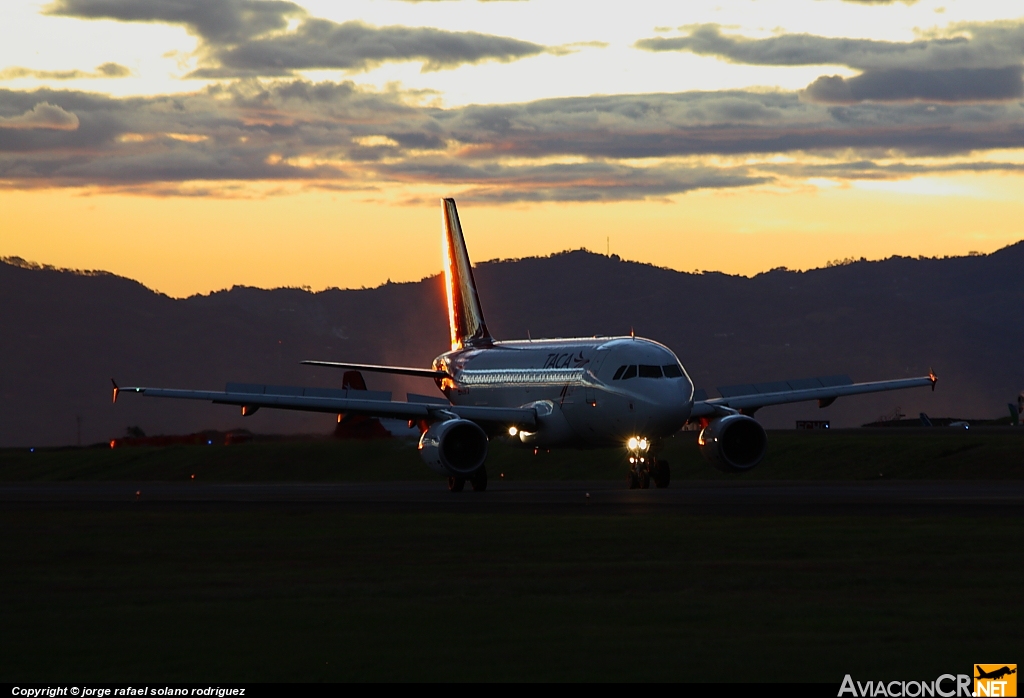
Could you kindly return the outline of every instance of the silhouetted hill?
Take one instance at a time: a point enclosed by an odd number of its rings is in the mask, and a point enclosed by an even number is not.
[[[845,399],[822,411],[812,404],[766,409],[757,415],[768,426],[792,426],[794,418],[829,418],[839,426],[868,422],[900,405],[908,415],[1000,416],[1024,384],[1024,241],[986,256],[940,259],[894,258],[802,272],[776,270],[748,278],[717,273],[688,274],[576,250],[543,258],[481,263],[475,272],[490,329],[500,339],[635,333],[664,342],[679,355],[698,387],[844,373],[859,381],[925,374],[932,366],[941,378],[935,394],[923,390]],[[186,299],[171,299],[123,277],[0,265],[0,446],[74,444],[77,414],[82,416],[82,443],[110,439],[135,424],[150,434],[244,427],[256,431],[330,431],[333,417],[266,410],[244,419],[231,407],[125,396],[115,407],[109,404],[110,376],[121,384],[222,389],[225,381],[340,386],[341,372],[300,366],[298,360],[312,358],[425,366],[448,345],[448,332],[440,277],[364,290],[265,290],[243,287]],[[371,389],[394,389],[400,399],[406,390],[434,394],[430,381],[367,376]]]

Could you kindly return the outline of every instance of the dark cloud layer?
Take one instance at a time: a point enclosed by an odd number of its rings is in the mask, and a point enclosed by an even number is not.
[[[950,28],[959,35],[900,42],[825,37],[807,34],[785,34],[762,39],[723,34],[718,25],[708,24],[684,27],[690,33],[680,37],[654,37],[636,42],[635,47],[650,51],[684,51],[723,58],[731,62],[758,65],[844,65],[860,70],[902,68],[924,69],[989,68],[1018,64],[1024,59],[1024,22],[994,22],[982,24],[960,24]]]
[[[293,32],[250,41],[215,52],[220,67],[195,71],[197,77],[210,77],[252,74],[259,75],[285,75],[295,70],[320,68],[363,69],[388,61],[422,61],[426,70],[436,70],[489,60],[509,61],[543,52],[546,48],[529,42],[471,32],[453,32],[430,28],[374,27],[355,21],[339,24],[324,20],[307,20]]]
[[[286,76],[296,70],[311,69],[363,70],[388,61],[421,61],[425,70],[437,70],[489,60],[509,61],[546,52],[546,47],[512,38],[469,32],[452,32],[433,28],[375,27],[355,21],[341,23],[304,17],[305,11],[294,3],[275,0],[59,0],[47,10],[52,14],[85,18],[182,24],[200,38],[203,63],[191,76],[206,78],[224,78],[254,76]],[[290,17],[303,17],[301,22],[293,31],[286,31]]]
[[[812,101],[837,104],[852,103],[868,100],[881,101],[920,100],[946,102],[965,102],[1024,98],[1024,83],[1020,66],[1002,68],[954,69],[933,71],[897,69],[868,71],[856,77],[826,76],[820,77],[808,86],[803,94]]]
[[[688,27],[688,35],[680,37],[657,37],[637,41],[636,47],[651,51],[686,51],[701,55],[716,56],[735,63],[784,66],[809,65],[843,65],[865,72],[855,77],[823,76],[806,88],[806,97],[820,102],[845,103],[865,100],[888,101],[930,100],[937,101],[977,101],[1015,99],[1021,96],[1020,70],[1024,59],[1024,22],[993,22],[955,25],[949,28],[956,35],[928,38],[910,42],[897,42],[824,37],[806,34],[785,34],[760,40],[723,34],[718,25],[710,24]]]
[[[108,19],[130,22],[154,22],[185,25],[193,33],[209,41],[220,44],[236,42],[258,36],[270,31],[284,29],[289,16],[304,15],[305,11],[298,5],[280,0],[57,0],[47,10],[49,14],[92,19]]]
[[[811,152],[835,165],[837,175],[860,176],[876,158],[918,157],[949,156],[985,149],[1016,148],[1024,141],[1024,108],[1020,103],[952,104],[856,104],[830,107],[802,100],[796,93],[712,92],[550,99],[527,103],[444,109],[418,105],[410,94],[361,90],[350,83],[274,82],[243,81],[187,95],[120,98],[64,90],[0,91],[0,178],[8,187],[97,186],[159,194],[217,191],[216,182],[255,181],[294,181],[321,187],[370,188],[389,183],[436,183],[467,188],[462,196],[494,202],[532,200],[613,200],[662,197],[698,189],[750,186],[786,176],[821,176],[746,163],[747,156]],[[701,156],[745,156],[734,165],[708,165]],[[871,176],[901,176],[900,171],[874,168]]]
[[[892,150],[917,154],[956,153],[985,148],[1017,147],[1024,125],[1024,111],[1020,104],[989,104],[981,105],[867,104],[827,107],[801,101],[796,93],[758,93],[739,91],[724,91],[554,99],[518,105],[473,106],[441,113],[433,117],[464,146],[464,157],[526,156],[541,157],[553,154],[607,158],[642,158],[697,155],[730,155],[852,149]]]
[[[504,203],[518,201],[583,201],[628,200],[667,196],[699,189],[744,187],[767,182],[771,177],[753,175],[741,168],[734,169],[691,166],[636,167],[600,161],[582,163],[512,166],[493,163],[463,163],[437,158],[423,158],[381,167],[380,171],[391,179],[410,182],[437,181],[454,184],[474,186],[460,195],[460,199]]]

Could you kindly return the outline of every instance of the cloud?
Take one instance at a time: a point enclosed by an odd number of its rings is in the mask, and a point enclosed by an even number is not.
[[[288,17],[305,15],[305,10],[295,3],[278,0],[57,0],[45,10],[48,14],[89,19],[108,19],[129,22],[154,22],[185,25],[193,33],[208,41],[219,44],[237,42],[287,27]]]
[[[363,190],[393,184],[439,184],[466,188],[460,195],[488,201],[618,200],[667,197],[698,189],[752,186],[806,176],[864,176],[851,162],[916,158],[919,167],[931,167],[930,157],[966,156],[974,151],[1018,147],[1024,140],[1024,106],[1020,102],[927,104],[920,103],[825,105],[807,101],[794,92],[704,92],[564,98],[503,105],[475,105],[447,109],[423,104],[420,94],[392,90],[376,92],[350,83],[247,80],[213,86],[191,94],[120,98],[70,90],[0,91],[0,124],[23,124],[23,128],[0,128],[0,179],[6,187],[88,186],[156,195],[241,195],[244,182]],[[809,152],[818,162],[838,168],[830,175],[777,166],[777,154],[801,159]],[[78,129],[26,128],[50,113],[50,125],[77,123]],[[872,177],[909,176],[896,170],[874,167]]]
[[[338,23],[323,19],[305,18],[305,11],[295,3],[266,0],[59,0],[47,10],[52,14],[85,18],[182,24],[201,39],[200,53],[204,64],[189,77],[226,78],[250,76],[287,76],[297,70],[316,69],[364,70],[389,61],[421,61],[425,72],[490,60],[506,62],[548,51],[544,46],[521,40],[472,32],[455,32],[426,27],[417,28],[398,26],[376,27],[356,21]],[[287,31],[289,17],[304,18],[293,30]]]
[[[127,67],[113,62],[108,62],[98,66],[93,72],[77,70],[53,71],[36,70],[15,66],[0,70],[0,81],[27,78],[50,80],[63,80],[101,78],[117,78],[130,76],[131,72]]]
[[[423,71],[437,70],[489,60],[508,61],[545,52],[545,47],[520,40],[471,32],[454,32],[430,28],[374,27],[355,20],[339,24],[325,20],[310,19],[304,22],[293,32],[253,40],[215,51],[217,67],[196,70],[195,77],[217,77],[239,75],[286,75],[295,70],[332,68],[350,70],[364,70],[387,61],[423,61]]]
[[[832,103],[849,103],[866,100],[885,101],[980,101],[1014,99],[1021,97],[1021,66],[1024,61],[1024,23],[1001,21],[986,23],[963,23],[951,25],[946,32],[911,42],[898,42],[824,37],[807,34],[787,34],[761,39],[722,34],[719,25],[708,24],[683,27],[690,32],[682,37],[656,37],[637,41],[635,47],[651,51],[683,51],[719,57],[734,63],[783,66],[812,65],[844,65],[864,72],[857,77],[823,76],[808,86],[804,94],[813,101]]]
[[[8,117],[0,116],[0,129],[24,130],[33,129],[40,129],[66,131],[76,130],[79,126],[79,118],[74,114],[47,102],[40,102],[24,113]]]
[[[102,64],[96,68],[95,74],[104,76],[105,77],[127,77],[131,72],[126,66],[111,62],[106,63]]]
[[[783,164],[767,163],[759,168],[766,172],[788,177],[875,180],[897,179],[914,176],[959,173],[1001,172],[1010,173],[1024,173],[1024,164],[1009,162],[979,161],[894,163],[880,164],[871,160],[856,160],[831,163],[787,163]]]
[[[881,101],[922,100],[944,102],[964,102],[1015,99],[1024,98],[1024,82],[1020,65],[1002,68],[930,70],[897,69],[868,71],[856,77],[820,76],[801,93],[808,100],[822,103],[847,104],[868,100]]]
[[[257,84],[238,84],[225,88],[214,87],[194,94],[120,98],[74,91],[38,90],[31,92],[0,90],[0,125],[27,124],[30,115],[22,114],[34,104],[45,103],[33,111],[48,113],[68,113],[79,125],[75,132],[0,129],[0,178],[33,186],[114,186],[152,183],[242,180],[246,181],[347,180],[354,161],[349,152],[358,148],[354,140],[384,128],[399,118],[414,121],[415,109],[404,103],[401,94],[363,92],[350,83],[314,85],[296,81],[266,89]],[[429,138],[428,127],[403,136],[405,125],[394,128],[400,141],[425,143]]]
[[[974,68],[997,68],[1020,64],[1024,56],[1024,23],[1018,22],[957,23],[948,28],[949,36],[941,35],[909,42],[900,42],[824,37],[807,34],[787,34],[761,39],[722,34],[719,25],[709,24],[682,27],[690,33],[681,37],[655,37],[638,41],[634,46],[647,51],[686,51],[701,55],[715,56],[736,63],[759,65],[843,65],[860,70],[900,68],[927,70]]]
[[[624,95],[555,99],[516,105],[475,106],[438,113],[434,117],[453,141],[461,144],[460,157],[470,158],[574,156],[619,159],[802,152],[836,152],[846,149],[888,150],[919,154],[959,153],[985,148],[1018,147],[1024,128],[1024,108],[1018,103],[932,105],[918,104],[860,104],[828,107],[802,101],[796,93],[727,91],[645,95]]]
[[[380,173],[393,180],[408,182],[441,181],[449,184],[476,185],[460,194],[460,199],[501,203],[520,201],[589,201],[632,200],[673,195],[695,190],[743,187],[768,182],[772,177],[751,174],[743,168],[719,168],[665,164],[642,167],[604,162],[566,163],[509,166],[496,163],[459,163],[443,159],[430,158],[410,160],[380,168]]]

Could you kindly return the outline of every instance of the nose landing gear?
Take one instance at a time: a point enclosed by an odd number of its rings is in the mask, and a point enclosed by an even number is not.
[[[631,449],[628,459],[630,468],[627,478],[628,489],[648,489],[653,481],[657,488],[664,488],[669,486],[670,480],[670,470],[668,461],[661,460],[645,451],[638,451]]]
[[[649,470],[645,465],[641,467],[637,464],[629,473],[627,477],[627,482],[629,489],[649,489],[651,481],[651,475]]]

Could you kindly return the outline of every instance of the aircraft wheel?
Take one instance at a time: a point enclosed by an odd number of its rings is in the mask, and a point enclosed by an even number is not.
[[[667,461],[658,461],[655,466],[652,476],[653,479],[657,488],[666,488],[669,486],[671,474],[669,464]]]
[[[630,470],[627,476],[627,484],[629,489],[636,489],[640,487],[640,481],[638,476],[635,470]]]
[[[651,474],[649,470],[645,468],[638,474],[639,484],[639,489],[649,489],[651,482]]]
[[[451,492],[459,492],[463,491],[465,483],[465,478],[461,477],[451,476],[448,479],[448,487]]]
[[[487,476],[485,468],[481,468],[478,474],[470,480],[471,485],[474,492],[482,492],[486,490],[487,484]]]

